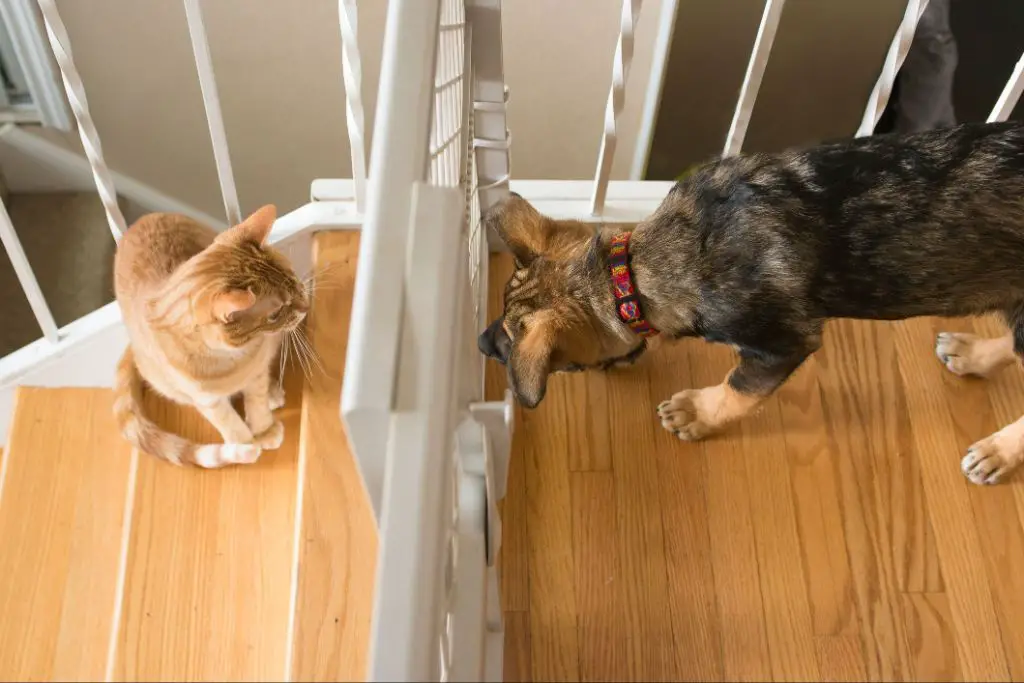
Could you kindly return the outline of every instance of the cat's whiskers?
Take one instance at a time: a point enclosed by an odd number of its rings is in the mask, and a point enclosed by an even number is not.
[[[302,327],[297,327],[290,331],[289,338],[294,346],[297,358],[302,366],[307,379],[312,379],[312,374],[314,366],[320,373],[325,374],[325,370],[321,360],[313,347],[305,335]]]

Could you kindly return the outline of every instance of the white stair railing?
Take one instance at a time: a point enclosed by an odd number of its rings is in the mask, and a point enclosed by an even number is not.
[[[43,334],[45,339],[51,343],[55,343],[60,339],[59,331],[51,311],[47,303],[15,230],[5,206],[0,201],[0,241],[3,245],[11,262],[19,282]]]
[[[883,64],[882,70],[870,95],[869,100],[860,125],[856,133],[857,138],[872,134],[888,103],[896,77],[911,47],[918,23],[928,4],[928,0],[909,0],[902,20],[898,27]]]
[[[217,172],[227,219],[229,225],[238,225],[241,221],[241,211],[228,146],[221,107],[206,32],[199,0],[184,0],[185,11],[212,144]]]
[[[766,0],[765,6],[733,117],[727,136],[722,156],[727,157],[739,154],[749,126],[754,106],[773,45],[779,24],[785,0]]]
[[[1024,89],[1024,54],[1016,64],[1010,78],[1004,87],[992,111],[987,120],[989,122],[1005,121],[1011,113],[1019,100]]]
[[[626,84],[633,57],[635,27],[638,20],[643,0],[623,0],[621,9],[619,33],[613,63],[611,84],[605,112],[603,134],[601,140],[591,202],[591,214],[598,215],[603,213],[618,136],[618,119],[624,105]]]
[[[372,634],[369,680],[500,680],[503,636],[495,559],[501,536],[496,502],[503,493],[509,446],[508,403],[483,403],[483,358],[474,341],[485,312],[487,242],[480,226],[481,207],[508,191],[508,161],[504,106],[507,100],[500,55],[500,2],[496,0],[392,0],[389,10],[367,205],[342,404],[350,439],[380,521],[377,587]]]
[[[396,360],[401,327],[402,295],[401,283],[394,274],[404,272],[414,184],[425,180],[429,124],[433,102],[432,89],[422,85],[434,82],[434,60],[423,55],[434,55],[439,11],[439,0],[392,0],[388,7],[370,168],[374,171],[367,184],[367,203],[360,246],[346,360],[346,372],[341,401],[350,439],[375,515],[380,517],[389,424],[396,381]]]
[[[119,240],[127,227],[117,199],[116,189],[104,159],[99,136],[90,113],[84,86],[73,60],[70,40],[54,0],[39,0],[39,5],[52,51],[57,62],[68,99],[78,127],[84,151],[92,169],[98,192],[106,213],[111,232],[115,240]]]
[[[339,0],[339,22],[342,46],[342,65],[346,102],[346,119],[350,150],[356,207],[359,212],[365,211],[366,174],[364,109],[362,99],[362,71],[358,38],[358,9],[356,0]]]

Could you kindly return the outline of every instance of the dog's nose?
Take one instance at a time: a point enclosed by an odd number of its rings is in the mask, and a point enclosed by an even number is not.
[[[502,319],[498,318],[482,333],[478,336],[478,348],[485,355],[502,363],[506,363],[510,345],[508,337],[502,326]]]

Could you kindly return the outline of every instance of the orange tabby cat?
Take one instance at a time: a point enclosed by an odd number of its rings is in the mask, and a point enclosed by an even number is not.
[[[283,438],[283,427],[271,412],[284,402],[281,387],[271,388],[271,365],[280,350],[284,336],[302,321],[308,309],[307,292],[284,256],[265,244],[277,212],[273,206],[264,206],[240,224],[220,234],[182,215],[150,214],[137,221],[120,240],[115,259],[115,292],[131,342],[116,371],[114,412],[124,436],[138,449],[177,464],[188,462],[207,468],[255,461],[263,449],[277,449]],[[141,414],[142,379],[160,394],[178,403],[195,406],[220,433],[226,443],[200,445],[164,431]],[[244,398],[245,421],[235,410],[230,399],[241,392]]]

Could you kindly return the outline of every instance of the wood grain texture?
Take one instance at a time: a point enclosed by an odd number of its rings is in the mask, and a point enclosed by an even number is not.
[[[856,635],[839,635],[835,636],[815,636],[815,643],[821,675],[823,681],[847,682],[854,683],[867,680],[860,640]]]
[[[631,635],[628,662],[630,676],[649,681],[677,680],[679,676],[673,642],[671,611],[666,599],[669,581],[661,501],[661,485],[658,469],[656,430],[662,431],[653,418],[653,406],[649,401],[649,383],[642,365],[639,372],[623,369],[609,373],[608,400],[616,409],[609,431],[616,490],[618,544],[622,575],[621,587],[624,604],[623,625]],[[567,406],[567,413],[571,415],[571,406]]]
[[[130,448],[120,437],[112,417],[111,392],[100,389],[20,389],[17,395],[15,413],[1,471],[5,471],[0,492],[0,636],[0,680],[102,680],[105,675],[110,634],[113,625],[123,518],[129,483]]]
[[[303,454],[306,466],[299,557],[299,580],[296,604],[292,681],[365,680],[377,550],[376,524],[340,419],[339,405],[359,241],[357,232],[329,232],[316,235],[314,261],[326,274],[318,284],[308,325],[309,337],[325,368],[307,382],[302,408]]]
[[[827,327],[823,347],[754,417],[698,444],[680,442],[659,427],[653,407],[677,390],[719,383],[735,363],[732,350],[690,339],[650,351],[636,366],[603,374],[555,378],[537,411],[523,411],[525,427],[514,435],[514,451],[528,455],[525,480],[516,481],[514,458],[506,506],[524,505],[529,514],[503,516],[506,543],[501,554],[506,587],[529,594],[527,630],[523,628],[522,602],[506,614],[506,673],[530,667],[533,679],[614,680],[993,680],[1024,679],[1024,470],[999,487],[977,487],[964,480],[958,464],[967,446],[1024,414],[1024,371],[1014,366],[987,381],[949,375],[934,356],[934,333],[940,329],[974,331],[991,336],[1004,333],[992,320],[948,321],[922,319],[896,323],[837,321]],[[594,415],[608,415],[608,456],[594,453]],[[602,587],[596,581],[615,567],[606,529],[614,513],[619,577]],[[530,581],[507,582],[508,575],[522,576],[524,566]],[[579,639],[572,645],[567,634],[574,627]]]
[[[728,436],[721,435],[698,444],[706,456],[708,521],[715,592],[721,631],[720,652],[724,681],[763,681],[771,678],[772,671],[768,648],[767,631],[746,469],[740,433],[733,429]],[[701,356],[691,356],[692,387],[703,387],[719,383],[735,365],[730,350],[720,346],[703,347],[688,341],[678,351],[674,348],[663,349],[663,354],[684,352]],[[650,358],[645,361],[654,365],[658,359]]]
[[[572,517],[566,434],[566,417],[563,398],[556,393],[554,401],[545,401],[536,411],[522,411],[521,427],[517,432],[523,440],[526,490],[528,495],[526,520],[529,575],[529,602],[532,674],[535,680],[552,681],[579,680],[579,667],[574,563],[572,539]]]
[[[700,445],[682,442],[665,430],[655,429],[659,491],[662,514],[668,591],[666,595],[671,622],[676,671],[681,679],[691,681],[720,679],[722,675],[720,648],[721,631],[715,597],[715,587],[708,516],[706,481],[707,463]],[[690,369],[686,357],[667,355],[657,372],[649,372],[650,405],[656,405],[689,381]]]
[[[499,560],[502,605],[505,612],[527,612],[529,608],[529,579],[527,537],[527,496],[525,478],[525,439],[513,439],[510,457],[506,496],[498,503],[502,521],[502,543]],[[492,258],[488,270],[489,284],[488,319],[493,319],[502,313],[504,285],[513,271],[512,258]],[[485,400],[502,400],[507,386],[507,376],[505,368],[495,361],[489,359],[485,365]],[[514,411],[515,415],[514,432],[522,430],[522,412],[517,406]]]
[[[140,458],[125,585],[123,614],[117,648],[115,676],[117,680],[270,680],[286,676],[294,530],[302,376],[294,368],[286,376],[286,405],[275,414],[284,422],[285,440],[277,451],[265,451],[254,465],[213,470],[176,466],[146,455]],[[201,443],[219,442],[219,435],[195,409],[173,405],[152,393],[147,396],[145,413],[164,428]]]
[[[614,476],[607,472],[574,472],[571,476],[572,531],[575,569],[577,630],[580,662],[580,678],[585,681],[624,680],[627,676],[629,634],[614,625],[624,618],[620,584],[622,580],[618,545],[616,541],[617,514]]]
[[[958,469],[961,452],[956,446],[956,432],[948,405],[942,367],[920,351],[934,345],[934,330],[931,320],[917,319],[897,324],[900,369],[906,390],[916,449],[922,459],[922,474],[927,498],[934,503],[929,506],[938,552],[942,561],[947,594],[955,628],[957,649],[964,678],[968,680],[1007,680],[1009,673],[989,581],[978,579],[987,575],[980,536],[971,507],[969,485]]]
[[[531,660],[531,644],[529,618],[528,613],[520,611],[505,613],[504,623],[505,633],[504,647],[503,680],[507,683],[525,683],[533,681]]]
[[[903,596],[904,615],[906,621],[908,642],[913,659],[913,672],[915,680],[928,681],[952,681],[963,680],[960,671],[952,619],[946,595],[942,593],[910,593]]]
[[[897,563],[893,529],[906,523],[898,517],[904,512],[895,505],[897,492],[892,475],[896,459],[909,454],[905,401],[897,370],[895,351],[890,327],[850,321],[835,321],[826,329],[825,344],[816,359],[820,370],[819,385],[822,396],[826,430],[836,450],[846,539],[868,676],[878,681],[909,677],[910,664],[900,609]]]

